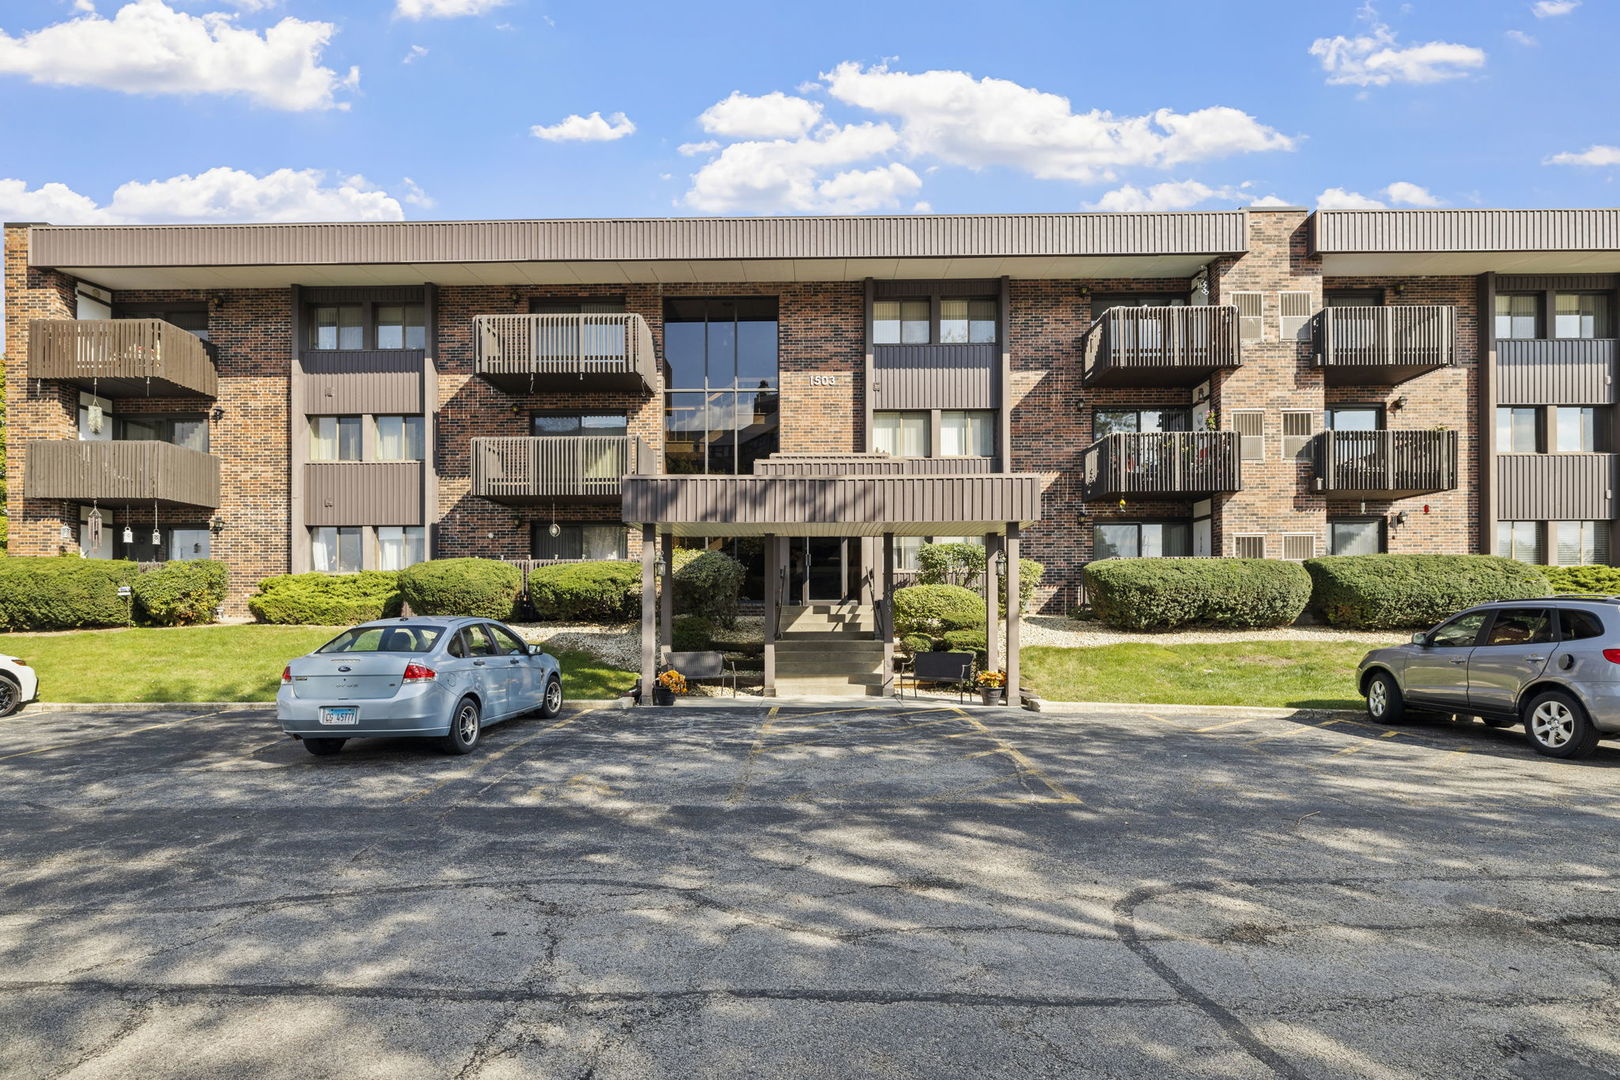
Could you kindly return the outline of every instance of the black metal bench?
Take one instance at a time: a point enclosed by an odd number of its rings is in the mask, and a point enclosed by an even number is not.
[[[903,665],[896,679],[896,696],[903,698],[906,680],[910,680],[914,698],[918,696],[918,689],[922,683],[954,683],[961,703],[967,683],[972,679],[977,656],[971,652],[921,652],[914,655],[908,668]]]
[[[671,652],[667,653],[664,666],[666,670],[672,668],[680,673],[689,683],[700,680],[717,680],[723,687],[729,679],[733,697],[737,696],[737,684],[738,674],[734,663],[726,660],[720,651]]]

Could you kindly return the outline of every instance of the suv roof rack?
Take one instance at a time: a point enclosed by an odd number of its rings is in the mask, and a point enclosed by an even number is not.
[[[1620,595],[1606,594],[1594,594],[1566,593],[1562,594],[1554,594],[1544,599],[1551,600],[1593,600],[1615,602],[1620,602]],[[1497,601],[1503,603],[1507,603],[1512,601]]]

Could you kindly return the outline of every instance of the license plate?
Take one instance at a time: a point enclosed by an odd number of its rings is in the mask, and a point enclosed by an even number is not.
[[[354,707],[324,707],[320,709],[319,723],[323,725],[358,725],[358,710]]]

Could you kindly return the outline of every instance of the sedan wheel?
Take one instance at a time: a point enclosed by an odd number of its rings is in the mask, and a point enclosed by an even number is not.
[[[551,718],[556,716],[562,708],[564,698],[561,680],[554,674],[547,681],[539,714],[544,718]]]
[[[453,715],[449,733],[444,738],[441,744],[445,752],[454,755],[463,755],[471,752],[479,739],[481,731],[480,711],[477,703],[471,698],[465,698],[458,704]]]
[[[21,695],[19,687],[9,678],[0,676],[0,717],[9,716],[20,708],[21,702]]]
[[[1579,703],[1561,691],[1549,691],[1534,697],[1526,707],[1526,730],[1533,747],[1543,755],[1565,759],[1584,758],[1595,752],[1598,741],[1598,733]]]
[[[1373,721],[1384,724],[1395,724],[1401,721],[1405,711],[1403,698],[1393,676],[1386,671],[1378,671],[1368,682],[1366,692],[1366,706],[1368,715]]]

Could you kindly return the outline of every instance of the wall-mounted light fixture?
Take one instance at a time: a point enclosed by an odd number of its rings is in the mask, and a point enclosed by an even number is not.
[[[1404,525],[1407,520],[1407,511],[1399,511],[1394,516],[1394,523],[1398,525]]]
[[[211,532],[217,535],[223,532],[225,525],[224,519],[219,516],[215,516],[211,521],[209,527]]]
[[[211,295],[209,299],[209,305],[212,310],[220,310],[225,306],[226,302],[225,298],[221,295],[216,293]]]
[[[211,415],[211,419],[216,422],[221,420],[223,418],[225,410],[220,406],[215,406],[212,410]]]
[[[1401,395],[1392,400],[1391,405],[1391,409],[1403,409],[1406,405],[1408,400],[1405,395]]]
[[[521,295],[515,290],[509,292],[507,299],[508,304],[515,306],[521,301]]]

